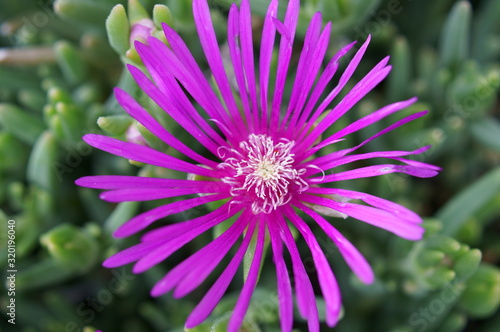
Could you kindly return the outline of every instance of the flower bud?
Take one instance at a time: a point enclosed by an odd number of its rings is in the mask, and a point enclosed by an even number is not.
[[[487,264],[481,264],[476,273],[469,281],[460,301],[461,306],[466,310],[469,315],[475,318],[481,318],[489,316],[497,310],[500,304],[500,270],[495,266]]]
[[[111,12],[106,20],[106,29],[108,37],[110,44],[115,51],[120,55],[124,55],[126,51],[130,48],[129,38],[130,34],[130,27],[127,15],[124,6],[121,4],[116,4],[111,11]]]

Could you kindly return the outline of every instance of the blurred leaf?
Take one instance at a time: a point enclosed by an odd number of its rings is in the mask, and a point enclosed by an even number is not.
[[[130,27],[127,15],[124,6],[119,4],[114,7],[106,20],[106,27],[108,38],[110,44],[117,53],[123,56],[130,46],[129,43]]]
[[[58,147],[54,137],[49,131],[45,131],[38,139],[31,153],[27,168],[27,178],[33,183],[50,192],[55,192],[55,177],[57,169],[56,163],[57,161],[59,148]]]
[[[449,201],[436,213],[436,217],[443,222],[443,229],[442,233],[448,235],[453,236],[465,222],[469,218],[491,200],[497,193],[500,189],[500,168],[496,168],[483,176],[473,184],[463,190]]]
[[[476,139],[487,146],[496,150],[500,151],[500,122],[494,118],[489,117],[487,118],[483,118],[475,122],[471,126],[472,134]]]
[[[81,83],[87,73],[87,67],[78,49],[73,46],[69,43],[64,41],[59,41],[54,45],[54,49],[58,63],[65,78],[69,83]]]
[[[472,11],[471,4],[467,1],[459,1],[453,7],[449,14],[441,35],[440,52],[440,62],[442,66],[456,70],[463,61],[468,57],[470,48],[469,43],[470,26],[472,15]]]
[[[35,116],[31,115],[27,112],[12,104],[0,104],[0,123],[3,128],[11,133],[20,140],[31,145],[35,142],[44,129],[43,123]]]
[[[473,317],[479,318],[488,316],[494,313],[498,308],[500,304],[500,271],[498,267],[486,264],[482,264],[476,274],[471,279],[460,301],[463,308]]]

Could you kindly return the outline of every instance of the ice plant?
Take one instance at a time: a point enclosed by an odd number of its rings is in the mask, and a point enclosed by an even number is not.
[[[365,193],[336,188],[335,182],[399,172],[422,178],[437,175],[438,167],[404,158],[426,151],[429,147],[408,151],[357,152],[362,147],[377,137],[426,114],[421,112],[405,117],[353,147],[320,156],[315,154],[323,148],[335,144],[347,136],[413,104],[416,98],[387,105],[325,138],[325,131],[386,77],[391,69],[385,57],[335,105],[331,103],[352,76],[368,46],[369,38],[355,53],[334,88],[326,90],[343,56],[353,48],[354,43],[345,46],[322,68],[328,46],[331,24],[322,25],[320,12],[314,15],[307,30],[297,67],[290,99],[283,101],[285,81],[293,76],[289,69],[300,5],[298,0],[290,0],[283,22],[277,18],[277,0],[271,1],[264,20],[258,65],[255,61],[249,0],[242,0],[239,8],[233,4],[229,11],[227,39],[234,83],[230,83],[216,39],[206,0],[193,0],[194,22],[217,89],[212,87],[179,35],[168,25],[163,26],[169,46],[150,36],[145,44],[136,41],[136,48],[152,79],[135,66],[127,66],[140,88],[200,143],[207,153],[202,153],[185,144],[159,124],[145,109],[123,90],[115,89],[116,99],[130,115],[170,146],[186,156],[182,160],[149,147],[98,135],[85,135],[84,140],[92,146],[125,158],[185,173],[185,179],[177,179],[122,176],[90,176],[77,180],[77,185],[106,190],[100,197],[109,202],[140,201],[194,195],[160,206],[136,216],[121,226],[115,233],[115,237],[126,237],[143,230],[159,219],[211,202],[221,201],[220,207],[204,215],[178,223],[165,225],[144,234],[140,243],[107,259],[103,265],[111,268],[134,262],[133,272],[140,273],[165,260],[174,252],[201,234],[233,216],[235,221],[224,233],[169,271],[154,287],[151,294],[157,296],[173,290],[175,297],[182,297],[199,286],[233,247],[237,248],[229,263],[187,319],[186,326],[193,327],[204,321],[221,299],[235,275],[253,238],[255,242],[254,258],[228,325],[228,331],[239,331],[257,281],[268,232],[276,272],[281,327],[283,331],[291,331],[293,323],[293,287],[299,312],[307,320],[310,331],[319,331],[318,311],[310,278],[306,272],[289,225],[295,226],[310,249],[326,305],[326,321],[329,326],[336,325],[341,307],[341,298],[337,283],[328,261],[303,216],[308,216],[332,239],[348,264],[361,281],[368,284],[374,280],[373,271],[361,253],[323,215],[355,218],[410,240],[419,240],[423,234],[420,217],[402,206]],[[374,158],[394,159],[398,164],[371,165],[335,172],[338,166]],[[272,51],[275,43],[280,43],[274,89],[270,89]],[[291,256],[290,273],[284,259],[285,251]],[[319,99],[325,91],[330,93],[323,99]]]

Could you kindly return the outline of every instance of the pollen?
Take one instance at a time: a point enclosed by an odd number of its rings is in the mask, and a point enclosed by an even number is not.
[[[221,158],[226,157],[224,162],[220,164],[221,168],[227,168],[231,176],[225,177],[221,180],[231,185],[231,193],[235,198],[234,203],[250,204],[254,214],[263,213],[268,214],[280,206],[289,203],[295,192],[299,193],[308,189],[308,184],[300,177],[305,173],[305,169],[299,169],[294,166],[294,155],[291,151],[295,141],[282,139],[275,143],[270,136],[250,134],[247,141],[240,142],[239,149],[229,149],[229,155],[220,154]]]

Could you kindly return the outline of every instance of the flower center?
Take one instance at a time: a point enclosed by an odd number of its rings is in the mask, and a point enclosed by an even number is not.
[[[251,134],[248,139],[239,144],[240,150],[230,149],[230,155],[219,167],[230,168],[231,176],[223,177],[222,181],[231,185],[231,194],[236,198],[235,203],[245,203],[250,204],[254,214],[271,212],[280,206],[286,204],[291,200],[293,192],[302,192],[308,188],[308,184],[300,177],[305,173],[305,169],[295,169],[294,164],[294,155],[291,150],[295,142],[283,138],[276,144],[270,136]],[[219,153],[220,157],[225,157]]]

